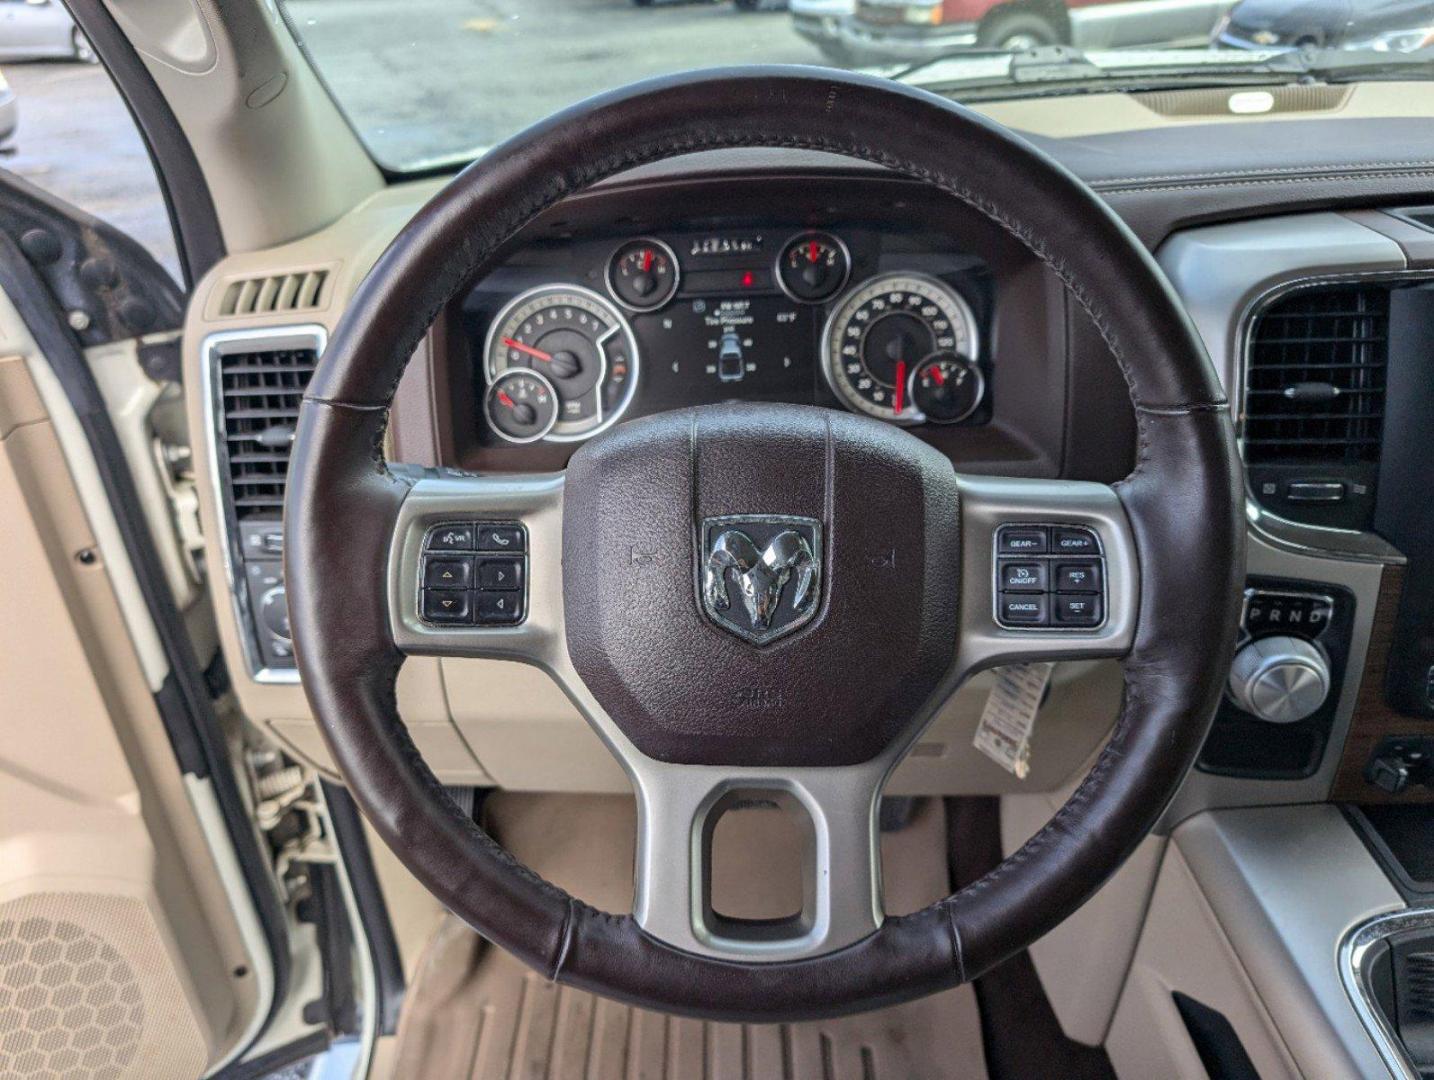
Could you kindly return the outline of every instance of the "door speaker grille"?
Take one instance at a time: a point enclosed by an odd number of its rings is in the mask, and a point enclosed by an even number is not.
[[[0,905],[0,1077],[33,1080],[164,1080],[201,1074],[208,1056],[187,999],[149,909],[137,898],[108,894],[36,893]]]

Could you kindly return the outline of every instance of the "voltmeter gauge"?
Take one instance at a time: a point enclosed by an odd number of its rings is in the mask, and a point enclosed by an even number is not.
[[[485,408],[488,421],[493,430],[504,439],[516,443],[531,443],[544,438],[553,428],[558,418],[558,398],[553,386],[547,378],[537,372],[518,369],[509,369],[501,373],[490,386],[485,401]]]
[[[633,311],[650,311],[662,307],[676,294],[680,278],[680,271],[675,254],[667,244],[653,238],[639,238],[622,244],[611,257],[607,270],[607,284],[612,295],[619,303]]]
[[[977,364],[954,352],[937,352],[923,359],[912,372],[909,396],[912,406],[919,411],[927,422],[942,424],[956,423],[972,414],[980,404],[984,393],[984,378]]]

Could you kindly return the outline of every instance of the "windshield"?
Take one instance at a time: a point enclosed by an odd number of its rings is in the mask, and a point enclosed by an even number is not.
[[[406,0],[401,6],[346,0],[283,0],[287,21],[377,162],[395,173],[442,167],[480,155],[487,147],[554,111],[595,93],[650,76],[724,64],[792,63],[867,68],[963,99],[1117,89],[1421,76],[1434,60],[1434,5],[1424,0],[1010,0],[733,0],[663,3],[652,0]]]

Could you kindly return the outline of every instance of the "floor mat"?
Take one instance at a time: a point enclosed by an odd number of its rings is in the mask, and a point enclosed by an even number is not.
[[[626,1006],[568,987],[556,986],[483,940],[451,916],[430,942],[404,1005],[394,1076],[430,1080],[868,1080],[982,1080],[986,1075],[974,992],[967,986],[879,1012],[833,1021],[775,1025],[718,1024],[671,1017]],[[505,845],[545,876],[588,901],[615,911],[630,909],[633,812],[631,799],[498,795],[487,805],[488,824]],[[947,893],[945,824],[940,801],[930,800],[906,828],[882,837],[888,910],[912,911]],[[759,813],[749,825],[754,866],[781,864],[767,844]]]

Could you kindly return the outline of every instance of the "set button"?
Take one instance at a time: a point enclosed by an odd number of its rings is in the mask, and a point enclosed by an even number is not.
[[[517,523],[459,522],[436,525],[426,533],[421,571],[419,613],[424,621],[437,626],[499,626],[520,623],[526,615],[527,534],[523,526]]]
[[[1055,621],[1057,625],[1064,625],[1084,627],[1091,627],[1099,624],[1102,616],[1101,607],[1101,597],[1094,595],[1056,595],[1055,600]]]
[[[999,527],[996,540],[997,562],[996,572],[997,620],[1000,625],[1018,629],[1053,627],[1061,629],[1091,629],[1099,626],[1104,618],[1105,588],[1105,564],[1098,537],[1092,529],[1080,526],[1022,524]]]

